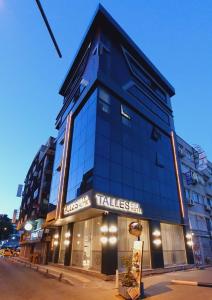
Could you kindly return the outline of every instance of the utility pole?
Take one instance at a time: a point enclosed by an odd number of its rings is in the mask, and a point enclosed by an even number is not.
[[[57,52],[59,57],[62,58],[62,55],[59,48],[55,38],[48,21],[44,11],[40,2],[40,0],[35,0],[41,14],[46,26],[51,38]]]

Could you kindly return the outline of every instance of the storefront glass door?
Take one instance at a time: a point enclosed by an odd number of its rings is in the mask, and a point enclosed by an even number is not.
[[[162,244],[163,250],[164,264],[165,266],[174,265],[185,264],[187,263],[186,258],[185,247],[185,243],[183,234],[183,230],[182,226],[178,225],[161,223],[161,228]]]
[[[100,230],[101,222],[101,217],[95,218],[80,222],[76,222],[74,225],[73,233],[72,256],[71,261],[71,265],[88,269],[92,269],[100,271],[101,265],[101,245],[100,240],[101,234]]]

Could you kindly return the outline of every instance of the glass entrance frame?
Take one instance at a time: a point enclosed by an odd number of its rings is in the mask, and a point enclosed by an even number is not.
[[[131,255],[132,255],[133,249],[133,245],[137,238],[129,233],[129,223],[138,221],[137,219],[126,217],[120,217],[119,215],[118,220],[118,266],[119,272],[121,272],[125,271],[125,270],[122,263],[122,257],[127,257]],[[138,220],[141,224],[143,228],[142,233],[140,239],[142,241],[144,241],[143,260],[143,268],[146,269],[150,269],[151,265],[150,245],[149,240],[149,225],[148,221],[142,220]]]
[[[68,224],[67,224],[63,226],[62,227],[61,234],[60,243],[60,247],[59,254],[58,263],[60,264],[64,264],[65,254],[66,249],[65,240],[65,235],[68,229]]]
[[[102,216],[75,223],[73,229],[72,251],[71,260],[71,265],[73,266],[80,267],[86,269],[90,269],[98,271],[101,271],[101,254],[102,250],[100,238],[101,238],[101,233],[100,229],[102,222]]]
[[[185,247],[185,243],[183,231],[183,227],[180,225],[173,224],[161,223],[161,230],[162,244],[163,250],[164,266],[178,265],[187,263]]]

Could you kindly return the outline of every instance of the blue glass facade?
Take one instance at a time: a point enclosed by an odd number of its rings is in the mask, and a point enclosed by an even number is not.
[[[71,150],[70,159],[70,164],[66,202],[68,202],[92,188],[93,178],[94,156],[95,141],[96,119],[96,105],[97,101],[96,90],[89,98],[84,105],[80,111],[75,115],[73,123],[73,130]]]
[[[153,134],[156,127],[149,122],[136,111],[131,108],[115,97],[111,95],[109,97],[109,110],[102,109],[102,100],[100,96],[98,100],[96,128],[95,162],[94,173],[94,189],[106,193],[116,196],[140,202],[144,212],[143,216],[147,218],[154,218],[174,221],[179,223],[180,217],[180,212],[175,172],[170,137],[157,128],[159,138],[155,140]]]
[[[58,199],[58,194],[60,178],[61,168],[62,158],[64,146],[64,139],[66,122],[64,122],[60,129],[58,133],[56,145],[55,156],[53,169],[53,173],[52,178],[50,195],[49,202],[55,206],[57,205]]]
[[[77,228],[77,222],[100,216],[102,217],[102,224],[120,225],[128,237],[128,226],[122,217],[146,219],[149,230],[145,237],[148,248],[148,267],[151,263],[153,268],[162,267],[170,263],[176,263],[173,257],[178,256],[177,263],[185,263],[185,245],[183,235],[183,211],[179,204],[182,199],[180,192],[180,180],[177,176],[177,157],[174,156],[173,145],[174,128],[171,102],[171,98],[175,93],[174,89],[169,83],[107,13],[102,7],[97,12],[70,70],[61,88],[60,93],[64,98],[63,106],[57,117],[56,126],[59,131],[50,201],[56,204],[59,198],[56,219],[63,219],[62,224],[75,222],[71,228]],[[105,274],[114,274],[117,268],[117,254],[120,247],[121,236],[117,230],[117,245],[112,247],[108,244],[102,245],[101,260],[101,272]],[[173,245],[171,230],[167,226],[163,225],[163,241],[160,240],[160,246],[156,245],[153,237],[155,229],[160,232],[162,223],[170,223],[178,229],[172,231],[180,233],[179,245]],[[141,213],[136,215],[131,211],[129,203],[140,204]],[[66,118],[71,113],[70,131],[65,133]],[[103,204],[98,203],[98,193],[105,199]],[[66,265],[70,264],[70,250],[67,254]],[[60,198],[56,195],[60,185]],[[63,158],[65,162],[60,170],[61,162]],[[162,243],[165,250],[163,254]],[[167,257],[171,253],[172,258]]]

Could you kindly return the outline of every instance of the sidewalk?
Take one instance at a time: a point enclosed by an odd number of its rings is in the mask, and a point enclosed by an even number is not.
[[[167,273],[150,275],[146,275],[143,279],[146,298],[150,300],[175,300],[191,298],[193,300],[201,300],[203,299],[212,300],[212,288],[193,286],[178,285],[172,284],[172,280],[200,281],[201,282],[212,282],[212,267],[207,267],[204,269],[188,269],[181,271],[174,271]],[[67,288],[70,288],[71,295],[76,289],[80,291],[81,300],[87,299],[96,300],[102,299],[119,300],[124,299],[118,295],[118,289],[115,288],[115,281],[106,281],[91,275],[86,274],[60,267],[51,265],[44,266],[31,264],[23,259],[21,263],[19,258],[11,258],[14,262],[22,264],[29,268],[36,270],[47,276],[52,277],[64,283],[68,283]]]

